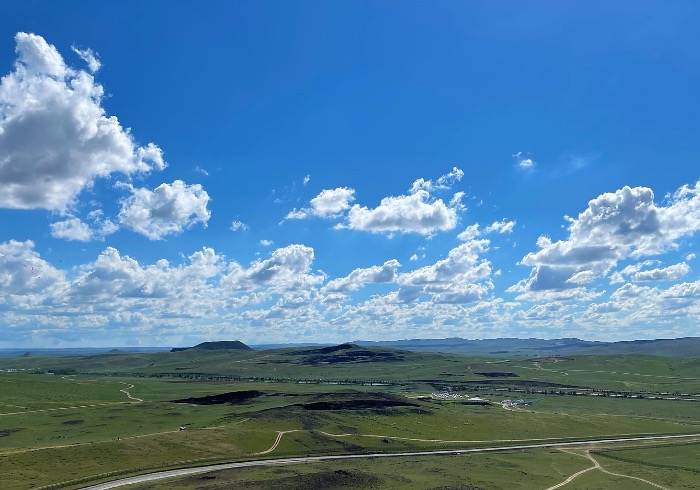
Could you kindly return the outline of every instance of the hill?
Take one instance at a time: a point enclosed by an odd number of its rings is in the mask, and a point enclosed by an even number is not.
[[[174,348],[169,352],[179,352],[189,350],[202,350],[207,351],[230,350],[253,350],[252,348],[241,342],[236,340],[237,341],[226,341],[204,342],[192,347]]]

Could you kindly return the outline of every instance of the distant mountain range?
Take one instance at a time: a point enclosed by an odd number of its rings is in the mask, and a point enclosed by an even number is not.
[[[408,350],[453,353],[465,355],[506,357],[511,356],[545,356],[568,355],[620,355],[629,354],[652,355],[671,357],[700,358],[700,337],[686,337],[677,339],[664,339],[611,342],[586,341],[574,338],[554,339],[548,340],[531,338],[533,339],[504,338],[496,339],[470,340],[459,338],[435,339],[417,339],[393,341],[355,341],[354,343],[363,346],[377,346]]]
[[[413,351],[438,352],[477,356],[504,357],[554,356],[577,355],[619,355],[632,354],[687,358],[700,358],[700,337],[687,337],[676,339],[664,339],[611,342],[587,341],[574,338],[554,339],[529,339],[507,338],[476,340],[470,340],[459,338],[435,339],[415,339],[391,341],[354,341],[355,346],[388,348]],[[315,346],[322,347],[332,345],[327,343],[288,343],[257,345],[249,346],[239,341],[219,341],[217,342],[204,342],[192,347],[131,347],[109,348],[23,349],[0,349],[0,358],[7,357],[35,356],[40,357],[71,356],[86,356],[110,353],[134,353],[195,350],[211,351],[226,350],[262,350],[294,347],[298,348]]]

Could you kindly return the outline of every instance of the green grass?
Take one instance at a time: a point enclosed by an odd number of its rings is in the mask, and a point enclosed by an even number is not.
[[[349,460],[292,465],[276,468],[269,467],[229,470],[134,486],[134,490],[194,489],[209,490],[230,488],[296,490],[311,488],[327,488],[360,489],[371,488],[394,489],[487,489],[492,490],[545,488],[565,479],[569,475],[586,467],[586,462],[579,457],[561,452],[543,450],[512,453],[425,457],[364,459],[355,461]]]
[[[30,488],[112,472],[123,473],[186,465],[193,461],[241,460],[282,456],[476,447],[539,439],[591,438],[632,434],[662,434],[700,432],[700,417],[696,402],[511,393],[495,390],[500,386],[535,381],[597,387],[626,386],[665,389],[674,384],[684,390],[698,385],[694,378],[697,360],[623,356],[606,359],[589,356],[551,362],[518,359],[504,362],[425,353],[405,354],[405,361],[336,363],[320,366],[307,365],[284,350],[267,353],[240,351],[106,355],[89,358],[38,358],[0,359],[0,365],[87,369],[104,373],[68,376],[37,374],[0,373],[0,465],[4,489]],[[322,464],[274,471],[303,471],[301,482],[344,482],[359,487],[381,483],[381,488],[408,488],[433,488],[444,479],[484,488],[501,488],[501,477],[543,482],[542,489],[591,463],[579,456],[545,450],[528,453],[469,456],[458,460],[476,464],[476,476],[441,463],[432,471],[430,461],[451,461],[441,457],[405,467],[405,461],[380,462],[377,471],[366,470],[365,463],[347,463],[348,474],[336,474]],[[498,405],[483,407],[450,402],[408,400],[401,395],[408,393],[427,393],[449,386],[498,401],[505,398],[539,399],[521,411],[506,411]],[[668,479],[672,471],[657,462],[674,456],[674,450],[657,448],[628,457],[624,451],[609,452],[619,458],[598,457],[604,465],[633,465],[650,474]],[[355,410],[305,410],[303,403],[388,397],[388,393],[419,406]],[[241,404],[199,405],[176,403],[172,400],[246,390],[263,391],[264,395]],[[283,377],[310,379],[386,380],[394,383],[388,386],[268,382]],[[171,377],[190,372],[241,376],[242,380],[200,380]],[[492,379],[475,372],[511,371],[521,377],[489,383]],[[276,482],[273,469],[250,469],[250,478]],[[298,430],[284,435],[279,446],[267,456],[254,455],[271,447],[279,430]],[[582,475],[595,483],[619,484],[600,472]],[[289,474],[285,473],[277,488],[290,488]],[[105,372],[130,372],[140,376],[106,376]],[[159,371],[169,373],[167,377],[151,377]],[[408,439],[439,439],[444,441],[412,441]],[[329,437],[321,432],[350,435]],[[121,390],[143,401],[138,403]]]

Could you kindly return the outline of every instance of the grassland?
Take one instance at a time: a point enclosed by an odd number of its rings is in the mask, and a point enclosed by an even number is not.
[[[536,441],[572,440],[643,434],[700,433],[700,402],[683,401],[672,393],[694,395],[700,392],[696,360],[629,356],[601,359],[595,356],[537,359],[490,359],[352,347],[328,352],[317,349],[261,351],[112,354],[74,358],[28,358],[0,359],[0,368],[27,370],[0,374],[0,469],[3,475],[3,489],[27,489],[65,482],[64,488],[79,488],[86,481],[165,468],[217,462],[307,455],[468,448]],[[545,488],[592,464],[584,455],[534,449],[525,453],[429,458],[409,460],[317,463],[286,468],[250,468],[210,479],[182,479],[182,488],[216,488],[220,482],[258,481],[249,488],[293,488],[291,475],[301,482],[325,482],[325,489],[337,484],[352,488],[433,488],[455,486],[489,488],[523,479],[525,488]],[[668,484],[673,474],[682,473],[669,489],[698,478],[691,465],[674,471],[668,461],[691,446],[675,446],[594,453],[605,469],[630,466]],[[484,406],[414,397],[445,389],[466,395],[478,395],[497,402],[505,398],[523,397],[531,403],[505,411],[498,403]],[[568,485],[572,488],[588,479],[612,484],[613,475],[590,470]],[[225,403],[211,403],[204,397],[229,393],[248,394]],[[34,374],[48,371],[79,374]]]

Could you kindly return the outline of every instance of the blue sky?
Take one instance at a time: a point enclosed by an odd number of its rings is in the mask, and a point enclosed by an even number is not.
[[[693,22],[700,12],[697,2],[537,3],[505,2],[168,2],[26,2],[4,7],[0,28],[0,346],[184,345],[205,340],[238,339],[251,343],[417,338],[571,337],[610,340],[698,335],[700,304],[696,233],[700,228],[699,118],[700,34]]]

